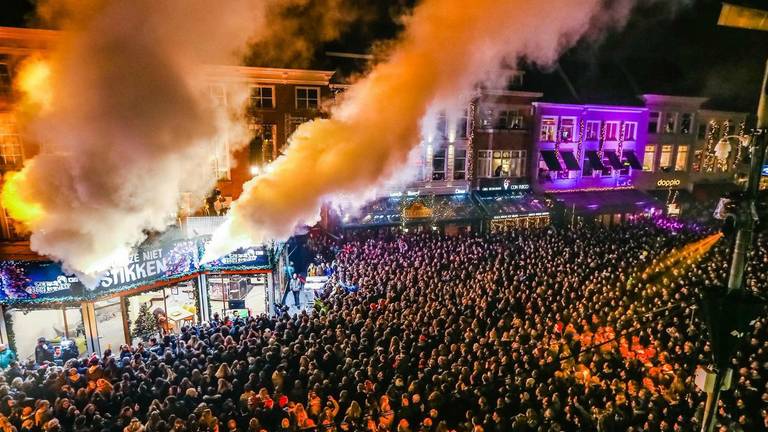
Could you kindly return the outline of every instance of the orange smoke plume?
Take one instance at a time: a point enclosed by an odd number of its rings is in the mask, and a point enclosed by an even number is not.
[[[515,65],[520,58],[545,65],[553,63],[564,49],[583,37],[624,23],[635,1],[569,0],[474,0],[425,0],[405,19],[406,29],[386,60],[375,67],[370,74],[351,87],[330,118],[303,124],[294,134],[284,156],[273,163],[272,169],[247,183],[239,200],[231,207],[228,220],[215,235],[206,260],[248,244],[291,235],[296,225],[317,220],[321,202],[343,195],[354,196],[361,203],[374,195],[376,188],[399,175],[419,142],[420,122],[428,112],[456,106],[457,98],[471,93],[479,82],[491,80],[504,81],[507,77],[500,67],[503,63]]]

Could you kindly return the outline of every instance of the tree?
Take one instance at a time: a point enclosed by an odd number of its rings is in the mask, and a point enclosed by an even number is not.
[[[145,303],[140,306],[139,312],[134,324],[132,336],[144,339],[158,332],[157,323],[154,314],[149,310],[149,306]]]

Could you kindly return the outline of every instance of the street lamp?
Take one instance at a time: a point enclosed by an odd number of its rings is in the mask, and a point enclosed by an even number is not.
[[[739,145],[744,147],[748,147],[751,139],[750,136],[738,135],[729,135],[720,139],[716,145],[714,149],[714,154],[716,159],[721,163],[726,163],[732,149],[731,144],[729,140],[734,138],[739,140]]]
[[[736,309],[740,307],[745,313],[739,318],[743,318],[750,306],[744,288],[744,274],[747,252],[752,247],[761,169],[765,157],[768,128],[768,63],[762,84],[757,116],[757,125],[751,141],[751,167],[743,198],[737,201],[734,215],[738,225],[738,229],[733,249],[727,290],[728,294],[714,298],[704,304],[705,313],[704,318],[710,328],[710,341],[714,347],[713,354],[716,366],[714,374],[708,373],[713,379],[713,385],[706,388],[708,395],[702,421],[702,432],[711,432],[714,427],[719,395],[724,386],[728,372],[726,360],[732,354],[731,350],[735,347],[728,338],[738,338],[737,324],[727,322],[728,313],[736,313],[729,308]],[[753,30],[768,31],[768,11],[741,6],[723,2],[718,25]],[[727,159],[730,148],[729,137],[724,137],[715,147],[715,157],[720,160]],[[714,345],[715,337],[719,338],[718,343],[719,347]]]

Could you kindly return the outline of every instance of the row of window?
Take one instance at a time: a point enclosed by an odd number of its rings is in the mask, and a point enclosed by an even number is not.
[[[276,109],[276,90],[275,86],[263,85],[256,85],[251,87],[250,99],[252,108],[259,109]],[[308,87],[298,86],[294,88],[294,106],[296,110],[318,109],[320,104],[320,87]],[[226,88],[222,85],[210,85],[210,92],[211,96],[217,105],[227,105],[227,99]]]
[[[657,111],[652,111],[649,113],[648,132],[651,133],[664,133],[671,134],[678,133],[682,135],[686,135],[692,133],[694,114],[692,113],[665,112]]]
[[[499,110],[487,109],[482,112],[480,118],[480,124],[483,129],[520,130],[528,129],[526,124],[524,110],[520,109],[513,109]]]
[[[252,87],[251,98],[251,106],[258,109],[272,109],[276,108],[276,90],[274,86],[257,85]],[[318,109],[320,101],[320,89],[317,87],[295,87],[294,91],[295,109]]]
[[[660,146],[658,162],[658,167],[656,164],[657,146],[652,144],[646,145],[643,160],[643,170],[652,172],[657,170],[664,171],[686,171],[689,149],[689,145],[678,145],[675,153],[674,146],[665,144]]]
[[[588,120],[585,125],[585,135],[584,139],[587,141],[598,141],[601,137],[601,128],[604,128],[604,137],[605,141],[618,141],[622,139],[625,141],[635,141],[637,133],[637,122],[604,121]],[[546,142],[553,142],[557,141],[567,143],[577,141],[579,134],[576,117],[542,116],[539,141]],[[619,134],[621,130],[624,134]]]
[[[521,177],[526,175],[526,151],[501,151],[479,150],[476,168],[478,178],[505,177]],[[453,170],[451,176],[453,180],[466,180],[467,151],[463,149],[454,150],[449,147],[448,151],[444,148],[435,151],[431,158],[432,164],[431,180],[436,181],[446,180],[448,174],[447,168],[452,162]]]

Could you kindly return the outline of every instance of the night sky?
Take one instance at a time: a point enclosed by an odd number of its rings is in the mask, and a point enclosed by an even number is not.
[[[642,93],[657,93],[711,97],[708,107],[754,112],[765,61],[768,57],[768,33],[720,27],[716,25],[721,5],[721,0],[696,0],[680,1],[681,6],[673,13],[669,11],[669,0],[639,7],[624,29],[610,34],[597,41],[585,41],[565,53],[560,61],[561,72],[528,67],[526,89],[544,91],[546,100],[566,102],[617,103],[640,104],[635,95]],[[412,4],[413,0],[372,0],[366,3],[366,20],[350,26],[339,39],[318,48],[315,62],[310,67],[334,67],[347,74],[363,66],[354,62],[324,57],[324,51],[368,52],[373,42],[394,38],[400,28],[393,18],[407,10]],[[33,10],[30,0],[4,0],[0,6],[0,26],[22,26]],[[570,80],[576,90],[575,96],[565,84],[564,76]]]

